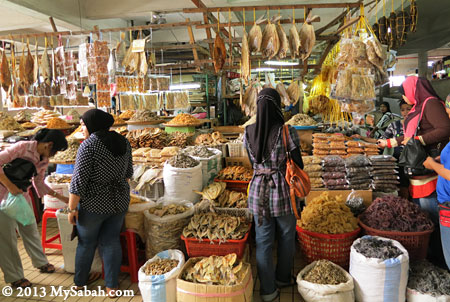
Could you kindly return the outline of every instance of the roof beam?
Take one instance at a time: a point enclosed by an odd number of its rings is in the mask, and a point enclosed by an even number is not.
[[[225,28],[231,25],[232,27],[243,26],[244,26],[244,22],[232,22],[230,23],[210,24],[205,24],[197,25],[196,27],[197,29],[210,28],[217,28],[218,26],[222,28],[222,27]],[[282,24],[291,24],[293,20],[287,19],[283,19],[279,21]],[[295,22],[299,24],[304,23],[304,18],[299,18],[301,19],[296,19]],[[248,21],[250,22],[245,22],[245,26],[250,26],[254,25],[254,21]],[[320,17],[313,21],[314,22],[320,22]],[[267,22],[267,20],[264,22],[263,23]]]

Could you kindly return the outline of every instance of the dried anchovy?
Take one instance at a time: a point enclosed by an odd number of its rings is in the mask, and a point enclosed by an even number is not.
[[[381,240],[370,236],[361,238],[359,242],[355,243],[353,246],[356,251],[368,258],[372,258],[383,259],[383,260],[395,258],[403,254],[401,250],[395,246],[391,240]]]
[[[163,217],[169,215],[175,215],[183,213],[189,209],[185,206],[181,205],[172,204],[170,205],[164,206],[160,205],[153,207],[148,210],[150,214],[157,215],[155,216]]]
[[[191,157],[187,155],[181,153],[177,155],[168,160],[168,162],[172,167],[181,168],[191,168],[195,167],[199,165],[199,162]]]
[[[433,265],[424,259],[423,261],[412,263],[410,266],[410,270],[408,282],[408,288],[414,289],[424,294],[428,294],[434,296],[446,295],[450,295],[450,273]]]
[[[425,212],[421,210],[419,206],[403,198],[390,195],[388,196],[384,196],[376,199],[361,216],[361,221],[365,224],[373,228],[380,230],[388,230],[404,232],[418,232],[433,229],[433,222],[430,220]]]
[[[304,276],[304,280],[312,283],[321,284],[337,285],[338,284],[348,282],[347,278],[342,269],[341,270],[338,266],[327,260],[319,260],[316,264],[313,269],[312,269]]]
[[[80,143],[78,140],[69,140],[68,144],[68,148],[65,151],[59,152],[54,156],[54,159],[60,161],[75,161],[78,149],[79,149]]]
[[[146,275],[153,275],[151,276],[158,275],[162,275],[169,272],[173,269],[177,267],[179,261],[174,259],[156,259],[158,260],[149,263],[145,266],[143,270]]]
[[[204,146],[191,146],[193,147],[189,147],[184,150],[183,149],[183,153],[188,154],[186,155],[202,158],[209,158],[215,155],[215,153],[206,147]]]

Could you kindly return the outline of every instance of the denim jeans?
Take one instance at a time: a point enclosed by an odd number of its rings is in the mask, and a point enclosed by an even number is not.
[[[422,198],[417,198],[413,199],[413,202],[417,204],[421,207],[421,209],[425,211],[429,214],[431,219],[435,225],[436,226],[440,225],[439,224],[439,210],[437,197],[437,193],[435,192],[430,195],[426,197]]]
[[[124,220],[125,212],[116,214],[96,214],[85,210],[79,207],[79,214],[77,223],[78,243],[75,260],[75,273],[74,282],[76,286],[83,286],[87,283],[96,248],[99,246],[99,251],[103,261],[105,284],[107,288],[114,288],[118,287],[118,277],[122,260],[122,251],[120,241],[120,233]]]
[[[445,259],[447,266],[447,267],[450,271],[450,227],[446,227],[441,224],[440,223],[440,228],[442,247]]]
[[[256,258],[258,275],[260,282],[260,291],[262,298],[272,296],[276,291],[276,281],[283,283],[289,283],[291,280],[295,249],[295,238],[296,218],[292,213],[291,215],[276,217],[271,217],[270,220],[264,219],[261,226],[257,225],[258,217],[254,217],[255,221],[256,243]],[[274,269],[273,258],[273,246],[276,237],[278,241],[277,254],[277,261],[276,270]]]

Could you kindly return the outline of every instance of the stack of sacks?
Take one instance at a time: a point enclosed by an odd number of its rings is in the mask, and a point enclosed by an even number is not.
[[[345,161],[347,180],[349,184],[349,189],[360,190],[367,190],[370,188],[372,181],[370,175],[370,161],[366,156],[362,155],[356,155],[352,156],[349,156]]]
[[[311,182],[311,188],[322,188],[323,186],[322,175],[322,161],[319,157],[313,156],[304,156],[306,157],[302,157],[304,165],[304,171],[307,172]]]
[[[322,173],[323,182],[326,188],[332,190],[343,190],[348,189],[348,185],[347,181],[345,177],[346,176],[345,171],[345,163],[343,159],[339,156],[335,155],[325,156],[323,162],[323,175]]]
[[[364,154],[364,146],[365,144],[361,141],[347,141],[347,150],[348,156],[358,155],[360,154]]]
[[[374,191],[388,193],[398,191],[399,179],[397,175],[397,167],[396,160],[394,157],[387,155],[378,155],[374,156],[369,157],[371,164],[372,188]]]
[[[313,155],[321,157],[329,155],[330,147],[329,143],[328,136],[327,134],[319,133],[315,133],[317,134],[313,134]]]

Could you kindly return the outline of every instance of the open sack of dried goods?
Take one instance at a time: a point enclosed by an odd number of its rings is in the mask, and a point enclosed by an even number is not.
[[[39,111],[33,114],[33,116],[31,120],[31,122],[39,124],[47,124],[47,122],[51,119],[55,117],[60,117],[60,115],[58,112],[54,111],[46,110],[42,110],[44,111]]]
[[[125,228],[134,230],[141,238],[143,242],[146,242],[145,223],[145,219],[144,212],[150,208],[156,205],[156,202],[148,199],[144,197],[131,194],[130,197],[130,203],[124,220]]]
[[[222,152],[214,148],[208,148],[204,146],[191,146],[182,150],[182,152],[190,156],[201,163],[202,175],[202,187],[206,186],[210,183],[214,181],[215,178],[222,169]]]
[[[406,297],[408,302],[450,302],[450,273],[443,269],[437,267],[425,260],[416,262],[410,264],[410,268],[407,288]]]
[[[144,302],[158,302],[162,301],[171,302],[176,302],[176,291],[177,277],[181,271],[185,263],[184,254],[179,250],[170,249],[159,253],[149,260],[139,269],[138,275],[140,292]]]
[[[145,219],[146,243],[146,254],[147,258],[152,258],[155,254],[168,249],[180,249],[182,243],[180,238],[184,228],[188,225],[191,218],[194,213],[194,205],[188,201],[173,201],[166,199],[162,199],[157,202],[157,204],[144,211]]]
[[[307,265],[304,269],[300,271],[297,277],[297,282],[298,290],[302,297],[307,302],[351,302],[355,300],[354,295],[354,285],[352,276],[339,266],[327,260],[319,260]]]
[[[250,264],[238,260],[236,254],[229,254],[225,256],[217,256],[190,258],[186,263],[177,279],[177,301],[194,301],[198,302],[219,301],[241,302],[252,301],[253,291],[253,284],[252,273]]]
[[[293,116],[286,124],[294,126],[312,126],[317,125],[317,122],[306,114],[297,114]]]
[[[373,302],[405,302],[406,287],[408,280],[409,258],[408,252],[399,242],[381,237],[371,236],[364,236],[355,241],[351,247],[350,260],[350,267],[349,271],[354,279],[355,289],[356,301]]]
[[[397,240],[407,249],[411,260],[424,259],[427,253],[427,249],[430,235],[434,228],[433,222],[429,218],[427,213],[421,210],[419,206],[403,198],[390,195],[387,195],[374,200],[364,213],[359,216],[360,220],[360,224],[366,234],[380,236]]]
[[[351,245],[361,231],[357,224],[357,220],[353,215],[349,208],[346,206],[342,196],[330,197],[326,191],[319,196],[308,202],[301,214],[301,218],[297,223],[297,231],[299,236],[301,249],[309,263],[315,260],[326,259],[347,268],[349,261],[349,254]]]
[[[44,182],[53,190],[58,193],[64,196],[69,197],[69,188],[71,179],[71,175],[63,174],[59,174],[53,173],[45,178]],[[59,209],[67,207],[67,204],[56,198],[50,195],[44,195],[43,199],[44,205],[44,209]]]
[[[194,192],[196,190],[198,191],[202,189],[202,167],[200,162],[187,155],[181,153],[173,157],[164,164],[163,172],[164,188],[166,199],[183,200],[188,200],[195,203],[199,200],[199,195]]]

